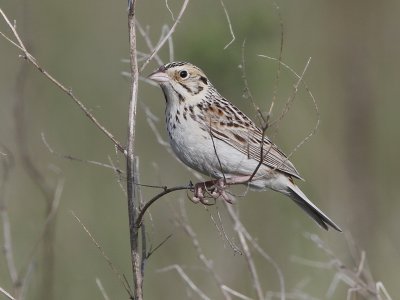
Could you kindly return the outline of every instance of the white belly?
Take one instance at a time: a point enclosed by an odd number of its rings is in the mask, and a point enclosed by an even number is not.
[[[201,130],[198,124],[188,117],[185,127],[183,124],[176,124],[176,129],[168,128],[170,135],[170,143],[173,150],[179,159],[188,166],[204,174],[213,178],[222,178],[225,174],[225,177],[242,176],[251,175],[257,167],[258,163],[255,159],[248,159],[245,155],[226,143],[215,138],[211,138],[210,133]],[[270,169],[263,165],[258,171],[257,176],[264,174]]]

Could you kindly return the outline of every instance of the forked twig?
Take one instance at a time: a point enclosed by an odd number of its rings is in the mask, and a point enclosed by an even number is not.
[[[144,62],[140,68],[139,69],[139,73],[142,73],[144,69],[147,65],[153,58],[163,46],[169,39],[170,37],[174,32],[184,13],[189,2],[189,0],[184,0],[184,3],[183,3],[180,11],[176,19],[168,32],[161,41],[157,44],[152,52]]]
[[[304,81],[303,76],[300,75],[288,65],[280,60],[276,58],[265,55],[258,55],[259,57],[266,58],[268,59],[277,61],[288,70],[297,78],[300,80],[298,82],[302,84],[309,95],[313,102],[317,117],[317,119],[316,123],[314,127],[308,135],[298,144],[288,156],[288,158],[292,156],[294,153],[296,151],[305,143],[315,134],[319,127],[320,121],[320,114],[318,106],[315,98],[308,86],[306,82]],[[309,62],[305,65],[308,66]],[[310,61],[311,57],[309,60]],[[304,71],[303,74],[304,76]]]

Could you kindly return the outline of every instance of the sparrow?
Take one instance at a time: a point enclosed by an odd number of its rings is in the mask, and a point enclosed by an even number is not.
[[[236,184],[246,184],[252,189],[263,191],[270,189],[288,196],[324,229],[333,228],[338,231],[343,231],[314,204],[306,196],[295,183],[293,179],[302,179],[294,166],[287,157],[263,132],[254,122],[234,105],[220,94],[201,69],[188,62],[171,62],[160,67],[147,77],[161,87],[166,102],[165,119],[170,144],[173,151],[182,162],[191,168],[214,179],[206,182],[195,184],[193,201],[208,204],[207,195],[216,198],[220,197],[229,202],[233,201],[226,191],[226,187]]]

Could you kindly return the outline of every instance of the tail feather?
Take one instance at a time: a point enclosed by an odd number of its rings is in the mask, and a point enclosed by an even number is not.
[[[328,225],[338,231],[343,232],[338,225],[337,225],[328,217],[317,207],[313,204],[297,186],[291,183],[288,187],[288,196],[310,216],[323,228],[328,231]]]

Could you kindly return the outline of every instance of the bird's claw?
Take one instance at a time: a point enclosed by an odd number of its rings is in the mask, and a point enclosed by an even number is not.
[[[219,179],[217,180],[208,181],[195,184],[194,189],[194,196],[191,198],[192,202],[196,203],[200,202],[205,205],[212,205],[215,203],[210,203],[205,192],[212,198],[216,200],[220,197],[225,201],[233,205],[234,198],[228,194],[225,190],[226,188],[226,184],[224,179]]]

